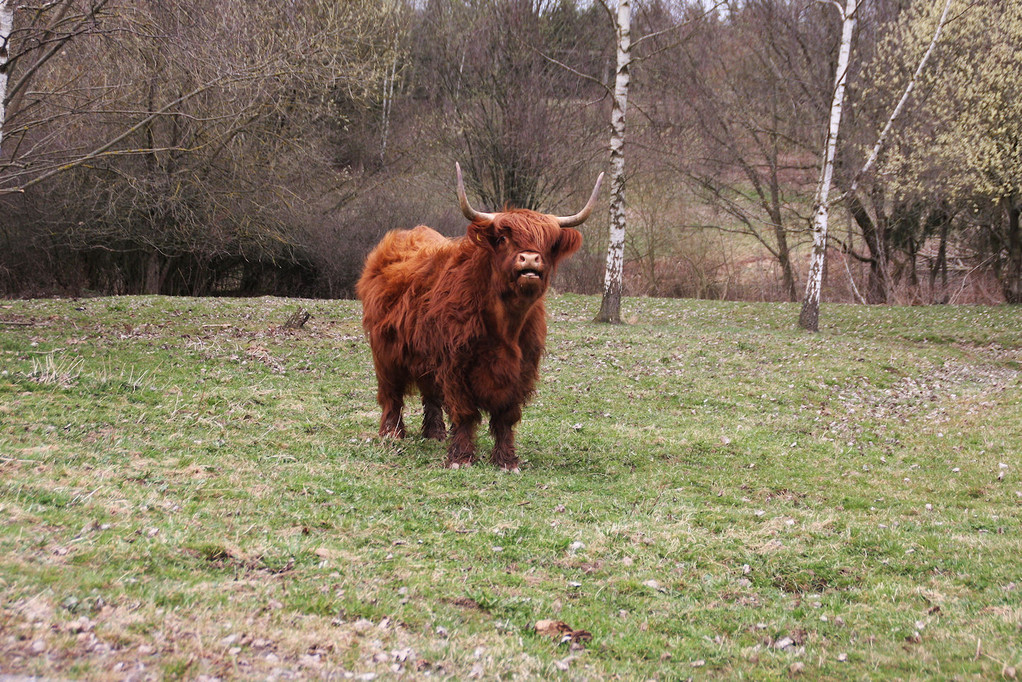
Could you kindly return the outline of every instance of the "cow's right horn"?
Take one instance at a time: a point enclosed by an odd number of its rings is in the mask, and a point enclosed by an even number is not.
[[[596,203],[604,174],[601,172],[597,179],[595,186],[587,203],[583,209],[578,213],[572,216],[556,217],[557,222],[560,227],[574,227],[584,222],[589,216]]]
[[[472,222],[485,223],[491,223],[497,215],[492,213],[478,212],[471,207],[468,201],[464,185],[460,164],[456,161],[457,187],[457,191],[460,204],[463,213],[466,218]]]

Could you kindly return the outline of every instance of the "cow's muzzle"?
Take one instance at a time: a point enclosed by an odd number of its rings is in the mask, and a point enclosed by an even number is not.
[[[544,268],[542,257],[538,253],[532,252],[521,252],[516,256],[514,268],[516,278],[541,279],[543,274]]]

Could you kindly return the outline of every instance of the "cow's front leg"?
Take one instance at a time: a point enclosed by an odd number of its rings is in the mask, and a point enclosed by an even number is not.
[[[475,434],[477,426],[481,420],[481,416],[478,410],[466,411],[462,412],[454,411],[450,412],[451,426],[446,463],[445,468],[456,469],[474,464],[477,460],[475,452]]]
[[[494,446],[491,456],[491,463],[506,471],[519,473],[519,462],[515,449],[513,428],[521,418],[521,407],[516,405],[506,410],[491,413],[490,426],[490,431],[494,439]]]

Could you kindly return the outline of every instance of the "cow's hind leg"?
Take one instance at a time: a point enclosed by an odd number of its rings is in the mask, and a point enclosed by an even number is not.
[[[514,472],[519,472],[519,461],[515,449],[513,428],[521,418],[521,407],[516,405],[508,409],[492,413],[490,420],[490,431],[494,439],[494,446],[491,456],[491,463],[505,471]]]
[[[447,433],[443,415],[442,402],[442,396],[431,377],[424,377],[416,380],[422,397],[424,412],[422,432],[423,437],[443,441],[446,437]]]

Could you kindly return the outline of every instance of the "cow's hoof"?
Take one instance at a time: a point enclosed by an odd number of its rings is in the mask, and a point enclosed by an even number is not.
[[[474,460],[468,459],[463,459],[461,460],[449,460],[444,464],[445,468],[452,470],[457,470],[461,468],[469,468],[474,464]]]
[[[438,428],[436,429],[423,429],[422,435],[424,438],[439,441],[445,441],[447,436],[445,428]]]
[[[520,460],[516,457],[511,458],[491,457],[491,463],[499,469],[508,473],[520,473]]]
[[[403,426],[397,426],[393,427],[382,427],[379,434],[382,439],[404,439],[406,436],[406,432]]]

